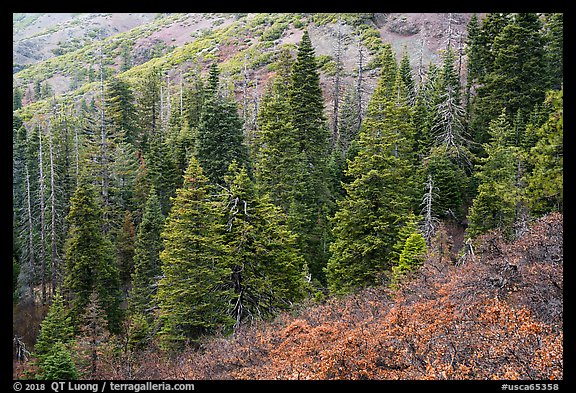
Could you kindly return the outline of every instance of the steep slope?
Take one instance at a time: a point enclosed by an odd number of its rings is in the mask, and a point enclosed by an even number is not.
[[[378,72],[378,51],[383,43],[391,43],[399,58],[407,50],[415,75],[419,75],[424,67],[439,61],[440,52],[448,43],[459,50],[463,48],[467,24],[472,14],[413,14],[409,13],[375,14],[294,14],[286,13],[226,14],[204,13],[166,14],[134,14],[35,15],[29,24],[14,30],[14,84],[24,92],[23,104],[35,104],[29,109],[31,115],[48,110],[48,104],[44,100],[36,101],[32,92],[35,83],[47,83],[56,95],[73,102],[96,88],[95,81],[99,79],[101,55],[105,70],[105,78],[115,73],[135,81],[148,67],[161,66],[174,86],[186,75],[206,72],[207,64],[215,60],[220,63],[223,73],[238,94],[247,83],[249,94],[258,95],[273,70],[268,66],[274,61],[278,47],[284,45],[295,46],[300,40],[304,29],[308,29],[318,58],[326,101],[332,96],[337,50],[342,64],[341,76],[346,84],[357,76],[359,65],[363,68],[364,91],[367,98],[373,88]]]
[[[440,243],[436,241],[427,259],[418,272],[394,292],[386,287],[368,288],[342,298],[332,298],[320,304],[301,305],[289,313],[284,313],[273,321],[245,327],[228,338],[206,338],[203,345],[170,358],[153,347],[119,357],[108,356],[103,358],[98,379],[254,379],[290,379],[459,380],[514,379],[527,380],[563,380],[563,216],[557,212],[535,221],[527,233],[512,243],[505,243],[499,233],[493,232],[479,238],[472,246],[473,251],[455,265],[449,260],[440,258],[438,254]],[[131,372],[127,375],[128,358]]]

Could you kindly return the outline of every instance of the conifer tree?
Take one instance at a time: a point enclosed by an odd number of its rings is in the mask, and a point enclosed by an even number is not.
[[[258,116],[258,141],[260,146],[256,156],[255,171],[256,185],[259,189],[259,194],[268,193],[273,203],[282,208],[285,213],[289,212],[291,204],[295,202],[298,185],[298,173],[303,172],[301,155],[296,137],[296,132],[291,119],[291,110],[287,99],[288,89],[283,74],[279,74],[271,82],[263,95]]]
[[[545,14],[544,29],[544,36],[545,48],[544,52],[546,72],[544,73],[549,77],[548,88],[549,89],[559,90],[562,86],[563,82],[563,13],[554,13],[550,14]]]
[[[167,218],[162,236],[164,248],[160,255],[163,275],[158,284],[157,298],[161,328],[159,334],[162,345],[168,349],[177,348],[189,340],[194,342],[203,334],[229,329],[234,322],[226,313],[228,306],[227,300],[232,297],[231,290],[226,288],[226,284],[233,271],[229,268],[223,238],[222,212],[209,195],[209,180],[204,174],[197,160],[193,156],[185,174],[182,188],[178,189],[173,202],[173,206]]]
[[[511,145],[513,129],[503,109],[499,117],[491,122],[489,130],[491,137],[490,142],[484,146],[488,157],[481,160],[481,165],[476,174],[480,182],[478,193],[473,202],[468,215],[469,223],[467,230],[468,236],[472,238],[484,233],[492,229],[500,229],[509,239],[512,235],[512,225],[515,219],[516,202],[520,195],[520,191],[516,183],[517,162],[519,158],[519,149]]]
[[[155,135],[149,137],[148,144],[148,151],[145,156],[147,172],[146,173],[149,178],[151,185],[155,188],[162,207],[162,212],[166,217],[171,207],[171,198],[175,195],[175,191],[179,182],[180,175],[173,155],[173,151],[170,147],[160,135]]]
[[[77,188],[70,202],[70,210],[66,219],[69,226],[68,235],[66,240],[65,259],[66,263],[65,270],[64,287],[71,306],[71,318],[75,328],[79,328],[80,316],[88,303],[90,294],[94,291],[98,292],[102,306],[106,311],[108,327],[111,332],[119,331],[122,314],[120,308],[121,295],[120,290],[119,274],[111,243],[102,233],[102,218],[101,209],[98,205],[92,186],[83,179]]]
[[[406,240],[403,249],[399,256],[398,264],[392,268],[393,276],[392,282],[398,282],[401,278],[403,276],[410,272],[415,270],[415,268],[423,263],[426,251],[426,242],[422,234],[418,232],[412,232]]]
[[[88,303],[80,318],[80,331],[77,338],[76,345],[76,349],[80,357],[79,364],[79,368],[86,374],[95,376],[98,370],[99,361],[99,357],[103,347],[108,343],[110,336],[106,321],[106,312],[99,297],[98,292],[94,291],[90,293]]]
[[[414,80],[412,74],[412,69],[410,63],[410,59],[406,48],[404,48],[404,53],[401,59],[399,67],[402,78],[407,91],[407,100],[410,105],[414,105],[416,98],[416,88]]]
[[[390,75],[382,74],[369,103],[360,137],[358,153],[349,164],[347,174],[351,180],[344,187],[346,191],[346,198],[338,203],[339,209],[333,218],[335,239],[331,246],[332,255],[326,269],[329,289],[332,293],[339,294],[347,293],[356,287],[378,284],[392,265],[394,247],[398,240],[399,232],[404,225],[406,217],[415,205],[415,194],[416,190],[413,177],[413,131],[410,119],[410,111],[406,101],[406,93],[401,76],[393,61],[387,69],[394,73],[394,84],[390,87]]]
[[[136,146],[137,132],[137,126],[138,120],[136,107],[134,103],[134,97],[131,86],[122,79],[115,77],[111,77],[106,81],[105,111],[106,119],[115,135],[121,135],[124,141],[131,144],[132,146]]]
[[[242,320],[247,319],[270,317],[291,304],[302,299],[304,285],[305,263],[296,245],[296,236],[288,230],[286,216],[279,207],[272,204],[267,194],[258,197],[253,183],[250,179],[245,168],[239,168],[234,161],[229,168],[229,174],[225,177],[227,192],[225,208],[226,228],[225,242],[229,248],[231,275],[230,280],[234,295],[230,312],[236,322],[235,327],[239,326]]]
[[[138,228],[135,245],[134,256],[134,271],[132,277],[132,287],[129,300],[129,307],[132,313],[140,313],[150,317],[155,306],[156,285],[162,273],[160,257],[160,253],[163,248],[161,234],[164,224],[164,217],[161,212],[161,206],[154,187],[149,192],[148,200],[145,205],[141,223]]]
[[[229,165],[234,160],[242,164],[247,163],[248,155],[244,139],[241,119],[239,115],[234,101],[219,94],[219,71],[216,63],[213,63],[210,69],[206,94],[198,127],[196,142],[196,152],[197,158],[205,174],[212,183],[222,184]]]
[[[490,121],[498,117],[502,108],[506,108],[508,118],[513,118],[520,109],[523,119],[531,112],[535,105],[543,101],[547,84],[547,77],[545,73],[545,61],[543,52],[544,44],[542,32],[542,23],[536,13],[521,13],[506,17],[501,16],[487,17],[483,24],[484,39],[480,42],[484,50],[483,64],[485,69],[475,99],[471,124],[471,129],[475,142],[484,143],[489,139],[488,129]]]
[[[72,357],[70,351],[62,341],[57,341],[52,347],[39,367],[40,371],[36,378],[42,380],[77,380],[80,376]]]
[[[297,56],[291,71],[291,81],[288,97],[292,114],[292,124],[296,131],[296,137],[299,151],[302,155],[302,167],[303,171],[299,174],[301,183],[299,189],[301,193],[299,206],[295,206],[291,213],[294,226],[302,241],[300,246],[303,251],[313,277],[324,282],[323,268],[327,260],[327,240],[328,224],[326,218],[331,198],[326,180],[327,176],[326,164],[329,156],[330,135],[324,115],[324,109],[322,92],[320,86],[320,80],[313,48],[308,31],[305,29],[298,49]]]
[[[554,211],[563,212],[563,89],[556,91],[550,91],[547,95],[546,104],[551,107],[551,112],[547,120],[536,132],[538,139],[534,147],[530,148],[529,162],[534,169],[526,176],[527,186],[526,192],[532,212],[539,215]]]
[[[148,139],[151,135],[155,135],[159,133],[161,125],[159,120],[160,118],[160,93],[161,75],[160,70],[156,67],[152,67],[140,80],[136,90],[136,108],[139,121],[139,131],[136,140],[137,146],[140,151],[146,152],[148,147]]]
[[[134,263],[133,261],[135,248],[134,243],[136,235],[132,213],[130,211],[126,211],[123,216],[122,225],[116,237],[116,245],[119,273],[120,281],[122,289],[128,288],[131,280],[131,275],[134,269]]]
[[[34,356],[38,358],[42,362],[51,351],[57,342],[68,344],[74,339],[74,331],[70,317],[64,303],[64,299],[58,288],[52,299],[52,303],[45,317],[40,324],[40,330],[34,346]]]

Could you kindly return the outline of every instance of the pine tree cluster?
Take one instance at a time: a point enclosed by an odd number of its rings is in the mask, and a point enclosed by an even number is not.
[[[40,302],[50,305],[33,349],[40,379],[72,379],[82,375],[97,375],[97,357],[117,344],[129,352],[156,342],[167,351],[200,345],[205,336],[230,333],[249,323],[266,320],[303,301],[347,294],[366,286],[396,285],[422,264],[440,221],[462,225],[469,240],[496,229],[512,240],[520,236],[532,219],[563,209],[563,121],[562,14],[494,13],[470,20],[464,53],[447,44],[439,64],[430,63],[420,84],[413,77],[407,52],[399,59],[389,43],[383,43],[378,53],[379,76],[366,106],[359,91],[349,86],[333,114],[338,119],[328,119],[314,46],[306,29],[295,53],[286,46],[278,48],[274,74],[260,99],[251,138],[233,93],[227,90],[216,61],[208,68],[206,80],[191,71],[192,84],[181,81],[179,94],[165,95],[172,88],[163,81],[163,70],[152,68],[135,86],[114,75],[101,82],[101,96],[75,107],[54,102],[52,115],[24,121],[17,114],[22,105],[19,94],[14,93],[13,147],[14,299],[19,302]],[[467,57],[465,70],[457,69],[457,55]]]

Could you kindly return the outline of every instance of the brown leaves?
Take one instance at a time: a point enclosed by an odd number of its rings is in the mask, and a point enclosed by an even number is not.
[[[199,350],[190,350],[172,359],[161,358],[156,351],[139,358],[133,376],[142,378],[149,370],[158,379],[401,379],[503,379],[546,380],[563,378],[562,215],[550,215],[535,223],[531,230],[515,243],[505,243],[497,233],[485,234],[475,245],[476,258],[458,267],[445,258],[442,262],[439,255],[425,262],[417,275],[392,294],[388,288],[369,288],[340,299],[330,298],[325,303],[306,306],[281,315],[272,322],[242,327],[230,337],[207,339]]]

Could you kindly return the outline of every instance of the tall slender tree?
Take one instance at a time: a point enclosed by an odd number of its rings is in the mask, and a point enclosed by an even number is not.
[[[272,316],[281,310],[302,299],[304,294],[304,277],[307,270],[304,260],[297,247],[296,236],[288,230],[287,217],[281,209],[273,204],[267,194],[257,196],[255,187],[245,168],[239,168],[234,161],[229,168],[229,173],[225,178],[226,182],[225,209],[226,227],[225,242],[229,249],[231,274],[230,284],[234,292],[230,313],[235,321],[235,328],[244,320],[261,319]]]
[[[328,224],[326,217],[331,199],[327,182],[327,164],[330,152],[329,146],[330,135],[324,114],[324,103],[321,89],[314,48],[307,30],[305,30],[301,39],[296,58],[291,71],[291,81],[288,97],[292,114],[292,123],[295,129],[299,152],[302,153],[303,167],[300,199],[301,203],[293,213],[296,231],[300,235],[303,242],[301,246],[312,274],[317,279],[324,281],[323,269],[328,259],[328,246],[327,242]]]
[[[135,244],[134,257],[134,271],[132,275],[132,287],[129,299],[129,308],[132,313],[140,313],[147,316],[150,321],[153,314],[153,310],[157,307],[155,295],[157,291],[157,283],[162,274],[160,253],[163,249],[161,234],[164,224],[164,216],[162,215],[160,202],[154,188],[152,188],[149,193],[148,199],[145,205],[141,223],[138,228]]]
[[[172,209],[167,218],[162,236],[164,248],[160,255],[163,276],[158,283],[157,300],[159,308],[159,319],[161,326],[159,334],[162,345],[168,349],[176,349],[188,341],[195,342],[203,334],[226,330],[233,325],[233,320],[226,312],[228,308],[227,300],[232,297],[231,290],[226,288],[226,283],[232,272],[228,265],[228,259],[222,237],[223,233],[222,213],[209,194],[210,185],[197,160],[193,156],[184,176],[183,187],[177,190]]]
[[[235,101],[223,96],[219,92],[219,72],[217,64],[213,63],[210,68],[205,100],[203,104],[202,113],[198,127],[196,153],[199,162],[211,182],[222,184],[229,165],[234,160],[240,163],[247,163],[248,155],[243,133],[242,122],[237,110]]]
[[[69,229],[66,241],[66,250],[65,258],[66,262],[64,283],[65,295],[70,305],[72,321],[77,330],[80,326],[80,317],[89,301],[90,294],[94,291],[98,293],[102,308],[106,311],[106,316],[109,330],[114,333],[119,331],[122,314],[120,308],[121,296],[120,289],[119,274],[111,242],[102,232],[102,214],[94,192],[94,188],[84,179],[77,188],[70,202],[70,211],[67,217]]]
[[[388,73],[382,73],[369,103],[360,137],[358,153],[349,164],[347,172],[350,182],[344,185],[346,192],[346,198],[338,203],[339,208],[334,217],[334,241],[331,245],[332,254],[326,269],[329,290],[334,294],[343,294],[362,286],[379,284],[385,277],[395,260],[393,252],[401,229],[409,220],[409,214],[415,205],[416,186],[413,177],[413,131],[405,88],[400,74],[389,52],[383,59],[383,65],[389,63],[388,72],[394,72],[394,84],[388,85],[391,77]]]

